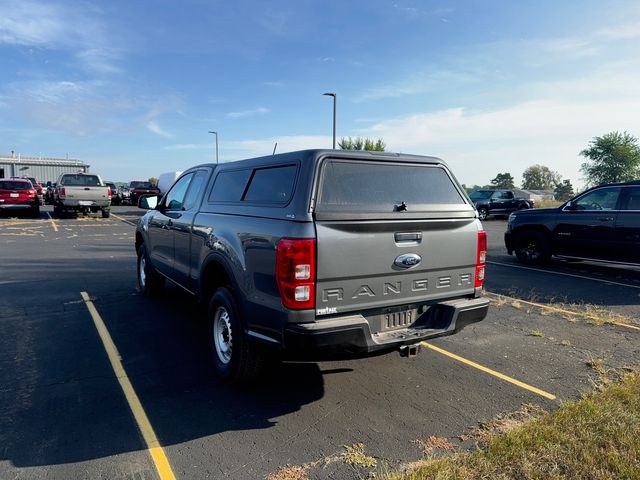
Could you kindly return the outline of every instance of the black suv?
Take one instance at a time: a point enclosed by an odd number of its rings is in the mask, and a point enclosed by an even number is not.
[[[597,186],[580,194],[559,207],[553,208],[518,211],[510,215],[505,236],[505,243],[509,254],[515,253],[520,261],[531,264],[542,263],[548,260],[552,255],[565,258],[604,261],[631,264],[640,264],[640,181]]]

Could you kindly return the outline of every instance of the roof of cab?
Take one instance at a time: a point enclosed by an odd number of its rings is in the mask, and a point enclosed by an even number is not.
[[[219,164],[219,166],[230,167],[251,167],[263,165],[285,163],[289,161],[300,160],[314,160],[325,157],[336,157],[357,160],[395,161],[402,160],[410,162],[421,163],[440,164],[447,165],[444,161],[436,157],[390,152],[366,151],[322,149],[308,149],[277,154],[232,161]],[[205,167],[216,167],[216,164],[208,163],[192,167],[192,168]]]

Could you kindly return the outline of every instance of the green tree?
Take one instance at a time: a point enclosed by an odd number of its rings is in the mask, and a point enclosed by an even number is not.
[[[616,131],[599,137],[594,137],[587,148],[581,151],[580,155],[589,160],[581,165],[581,170],[584,175],[588,185],[595,185],[628,181],[640,178],[640,148],[637,138],[626,132],[620,133]]]
[[[545,166],[539,165],[532,165],[523,172],[523,178],[522,187],[523,189],[544,190],[551,190],[561,181],[561,175]]]
[[[498,173],[495,178],[490,181],[493,188],[500,189],[514,189],[515,185],[514,180],[511,174],[507,172],[503,173]]]
[[[148,180],[148,182],[152,184],[153,186],[157,186],[158,184],[159,179],[155,177],[150,177]]]
[[[573,187],[569,179],[565,179],[560,183],[557,184],[554,190],[554,198],[559,201],[564,201],[568,200],[574,196],[574,192]]]
[[[354,138],[350,137],[346,138],[342,137],[338,143],[339,147],[344,150],[355,150],[378,151],[385,151],[386,145],[384,141],[380,138],[374,141],[373,139],[368,138],[356,137]]]

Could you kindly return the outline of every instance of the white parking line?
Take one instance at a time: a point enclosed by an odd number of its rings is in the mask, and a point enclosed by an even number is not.
[[[519,269],[534,271],[551,274],[583,279],[597,282],[637,289],[640,289],[640,286],[617,282],[609,280],[590,277],[580,275],[554,271],[536,268],[510,264],[492,261],[488,261],[485,263],[495,265],[502,266]]]

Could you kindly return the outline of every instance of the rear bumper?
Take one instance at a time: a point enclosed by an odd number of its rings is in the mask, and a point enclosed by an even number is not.
[[[104,208],[109,207],[111,202],[108,200],[100,200],[94,201],[84,200],[60,200],[58,205],[64,209],[68,209],[91,208],[91,207]],[[80,202],[87,202],[86,206]]]
[[[39,206],[39,204],[37,203],[0,203],[0,210],[15,210],[32,209]]]
[[[431,306],[428,311],[408,328],[372,333],[368,322],[361,314],[324,320],[308,323],[293,324],[286,327],[284,334],[284,346],[287,351],[311,353],[316,352],[338,352],[354,354],[364,354],[384,350],[390,350],[404,345],[415,344],[427,339],[456,333],[468,325],[482,320],[486,317],[490,301],[485,297],[469,299],[459,299],[437,303]]]

